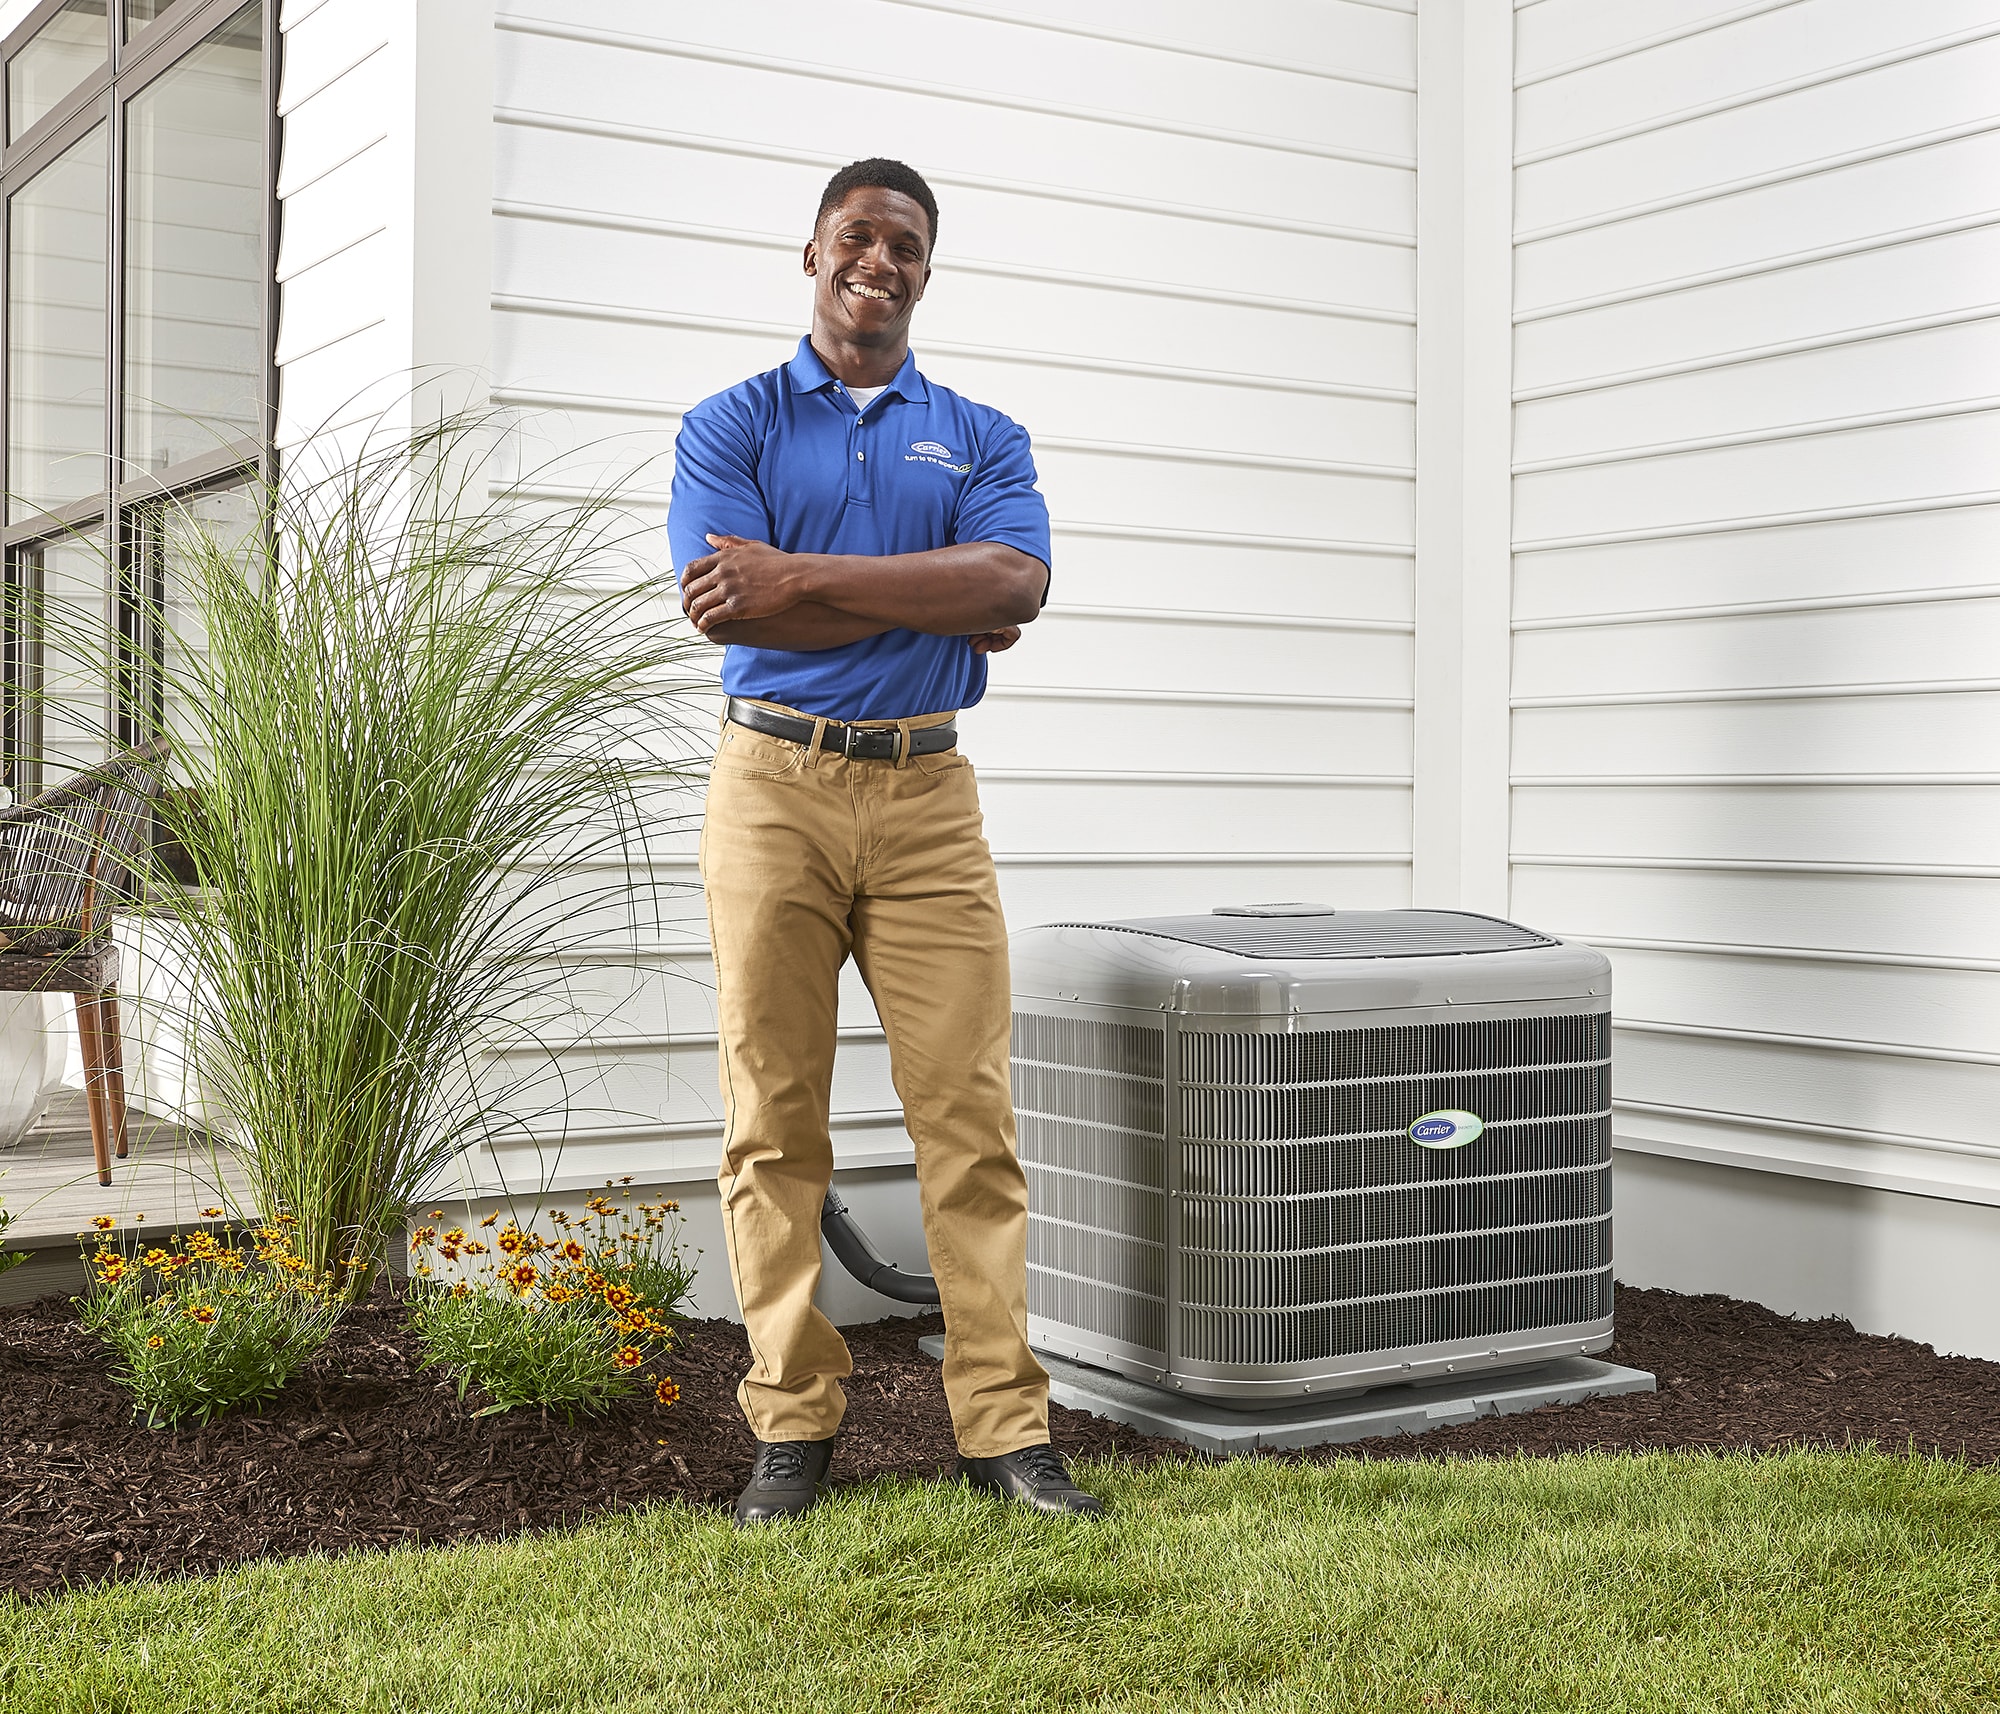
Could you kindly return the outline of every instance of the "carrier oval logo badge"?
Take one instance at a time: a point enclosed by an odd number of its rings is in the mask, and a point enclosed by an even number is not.
[[[911,443],[911,451],[932,457],[948,460],[952,455],[945,445],[929,440]]]
[[[1408,1127],[1408,1136],[1420,1146],[1435,1150],[1451,1150],[1471,1144],[1483,1133],[1484,1123],[1480,1116],[1464,1110],[1449,1109],[1434,1111],[1421,1116]]]

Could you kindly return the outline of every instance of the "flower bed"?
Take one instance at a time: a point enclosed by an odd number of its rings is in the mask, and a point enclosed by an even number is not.
[[[747,1470],[751,1443],[732,1396],[747,1359],[740,1328],[720,1320],[679,1323],[672,1363],[682,1398],[670,1408],[643,1394],[572,1425],[527,1409],[480,1417],[482,1398],[427,1370],[403,1307],[381,1292],[348,1315],[316,1359],[260,1414],[235,1410],[206,1427],[148,1431],[107,1376],[108,1356],[61,1298],[0,1310],[0,1584],[29,1595],[105,1578],[207,1571],[248,1558],[496,1536],[570,1522],[592,1511],[676,1499],[712,1506],[731,1502]],[[2000,1463],[2000,1364],[1941,1356],[1908,1341],[1860,1336],[1840,1321],[1798,1322],[1728,1299],[1623,1289],[1616,1360],[1656,1371],[1663,1390],[1437,1431],[1416,1440],[1377,1441],[1295,1455],[1304,1458],[1492,1455],[1680,1447],[1763,1450],[1791,1444],[1867,1441]],[[941,1324],[932,1316],[852,1328],[851,1412],[832,1466],[836,1483],[884,1474],[938,1475],[955,1455],[938,1369],[915,1345]],[[1072,1456],[1186,1457],[1188,1449],[1069,1411],[1055,1411],[1055,1440]]]

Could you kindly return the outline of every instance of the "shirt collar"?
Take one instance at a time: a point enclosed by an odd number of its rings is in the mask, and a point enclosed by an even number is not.
[[[837,380],[811,345],[810,336],[801,337],[796,356],[787,366],[793,392],[810,393],[829,389]],[[928,386],[916,367],[914,351],[910,351],[884,391],[911,402],[928,403]]]

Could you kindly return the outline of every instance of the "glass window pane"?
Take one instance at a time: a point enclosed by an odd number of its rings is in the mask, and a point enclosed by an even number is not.
[[[68,0],[67,4],[8,61],[8,142],[15,141],[106,61],[108,53],[107,0]]]
[[[158,471],[261,433],[264,372],[264,101],[260,6],[247,8],[130,102],[128,130],[124,480]]]
[[[19,798],[28,796],[106,758],[109,753],[109,574],[102,536],[94,534],[60,538],[13,550],[9,557],[10,633],[10,780]]]
[[[125,0],[126,39],[130,40],[143,26],[162,15],[174,4],[174,0]]]
[[[104,482],[105,331],[108,221],[106,129],[99,125],[11,197],[9,243],[9,495],[7,513],[10,523],[99,492]]]
[[[132,513],[133,562],[150,636],[147,645],[152,680],[143,709],[134,710],[133,738],[163,730],[184,756],[199,750],[200,729],[187,717],[188,695],[201,684],[208,657],[208,638],[197,590],[193,555],[218,556],[232,579],[250,578],[254,588],[259,520],[253,493],[241,487],[203,492],[148,504]]]

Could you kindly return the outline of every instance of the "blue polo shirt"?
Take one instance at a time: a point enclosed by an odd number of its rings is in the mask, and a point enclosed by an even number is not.
[[[804,338],[794,360],[702,401],[686,414],[677,439],[668,528],[675,572],[711,552],[707,534],[736,535],[793,551],[885,557],[972,542],[1000,542],[1050,564],[1050,526],[1025,430],[1006,416],[923,378],[912,355],[863,414]],[[725,690],[838,720],[898,719],[965,708],[979,702],[987,682],[987,657],[973,652],[969,640],[895,629],[839,648],[801,653],[729,645],[722,665]]]

